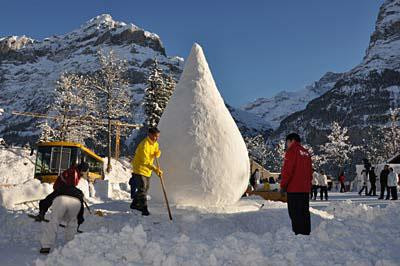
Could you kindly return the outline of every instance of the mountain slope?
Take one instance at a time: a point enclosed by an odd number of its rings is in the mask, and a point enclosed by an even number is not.
[[[85,23],[78,29],[66,34],[47,38],[42,41],[35,40],[24,36],[13,36],[0,38],[0,108],[6,109],[4,115],[0,117],[0,134],[7,142],[23,144],[27,142],[34,143],[40,133],[36,125],[38,120],[34,118],[10,115],[12,110],[42,113],[47,113],[50,106],[54,101],[55,82],[63,72],[85,73],[97,70],[99,66],[96,55],[99,49],[113,49],[118,57],[127,61],[129,66],[126,74],[129,80],[129,89],[133,101],[131,122],[140,123],[144,122],[144,116],[142,104],[146,80],[152,63],[155,58],[163,70],[178,80],[183,69],[183,59],[179,57],[170,57],[166,55],[165,49],[160,39],[156,34],[148,32],[132,24],[127,24],[123,22],[114,21],[110,15],[104,14],[92,19]],[[248,122],[239,118],[241,124],[240,128],[245,128]]]
[[[336,82],[342,77],[343,74],[328,72],[318,81],[298,91],[283,91],[271,98],[260,98],[242,107],[243,110],[252,113],[256,114],[262,118],[266,123],[270,123],[275,128],[279,127],[280,122],[289,115],[298,111],[303,110],[310,101],[322,95],[332,88]]]
[[[334,121],[338,121],[343,125],[349,127],[350,140],[354,144],[361,144],[362,140],[370,141],[366,127],[386,125],[388,118],[389,108],[400,106],[400,0],[386,0],[380,9],[374,33],[373,33],[365,56],[360,64],[342,76],[331,90],[310,102],[305,110],[292,114],[282,121],[281,126],[273,133],[273,138],[278,139],[290,131],[297,131],[301,133],[309,144],[319,145],[326,140],[326,134],[329,130],[329,125]]]

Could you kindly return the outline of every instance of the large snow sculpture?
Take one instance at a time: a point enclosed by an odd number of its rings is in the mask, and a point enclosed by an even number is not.
[[[220,206],[232,204],[239,200],[247,187],[250,168],[247,148],[236,124],[226,107],[222,98],[217,88],[202,50],[198,44],[194,44],[179,82],[160,120],[159,127],[161,131],[160,146],[162,153],[160,160],[161,167],[164,171],[166,188],[170,202],[182,205],[203,206]],[[152,177],[151,195],[158,200],[163,200],[160,184],[158,177]]]

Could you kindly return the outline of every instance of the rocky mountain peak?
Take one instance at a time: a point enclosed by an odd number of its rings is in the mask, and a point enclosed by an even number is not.
[[[371,71],[377,70],[376,71],[381,72],[385,69],[392,69],[396,70],[400,69],[400,0],[386,0],[379,11],[375,27],[375,30],[371,36],[369,45],[366,51],[366,53],[361,64],[355,68],[351,73],[354,74],[366,76]]]
[[[6,53],[13,50],[18,50],[24,47],[29,44],[31,44],[35,42],[36,41],[24,35],[22,36],[11,36],[0,38],[0,54],[2,53]]]

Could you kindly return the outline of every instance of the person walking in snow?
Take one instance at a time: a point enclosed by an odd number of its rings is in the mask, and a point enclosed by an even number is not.
[[[390,167],[389,170],[388,180],[387,184],[388,190],[388,195],[386,199],[389,200],[391,194],[391,200],[397,200],[398,198],[397,191],[398,177],[396,173],[394,171],[392,167]]]
[[[258,189],[257,188],[258,183],[259,185],[260,175],[259,170],[257,167],[252,174],[250,178],[250,183],[254,190]]]
[[[295,234],[309,235],[311,231],[311,226],[309,206],[309,196],[311,188],[312,174],[312,160],[309,152],[300,144],[301,140],[299,135],[295,133],[291,133],[286,138],[287,149],[285,155],[282,170],[282,179],[280,185],[282,193],[287,192],[288,213],[292,223],[292,229]]]
[[[318,182],[319,176],[318,172],[314,169],[313,170],[312,180],[311,184],[312,184],[310,196],[311,199],[316,200],[316,199],[318,192],[318,186],[319,188]]]
[[[346,192],[345,185],[345,176],[343,171],[342,170],[341,174],[340,174],[338,179],[340,183],[340,193],[342,193]]]
[[[322,201],[325,196],[325,198],[326,202],[328,199],[328,178],[324,172],[325,171],[321,171],[319,175],[318,182],[318,183],[320,190],[320,200]]]
[[[73,164],[66,170],[60,175],[57,178],[53,186],[54,191],[48,195],[45,199],[39,201],[39,213],[36,217],[35,220],[40,222],[44,220],[46,213],[52,204],[55,198],[61,195],[69,196],[77,198],[81,201],[81,210],[79,213],[78,224],[82,224],[84,220],[83,217],[84,208],[83,207],[83,194],[80,189],[76,188],[82,176],[89,170],[89,166],[86,162],[82,161],[79,165]]]
[[[136,149],[134,157],[131,163],[132,165],[132,177],[129,183],[135,184],[136,191],[133,195],[133,200],[130,206],[131,209],[135,209],[141,211],[142,215],[146,216],[150,215],[147,204],[147,194],[149,189],[150,183],[150,178],[153,171],[159,176],[161,177],[163,173],[160,168],[153,165],[155,159],[160,157],[161,153],[159,147],[158,140],[160,135],[160,131],[156,128],[150,128],[148,131],[148,136],[140,142]]]
[[[370,170],[368,176],[369,174],[369,179],[371,187],[369,192],[368,195],[369,196],[376,196],[376,177],[377,177],[375,173],[375,167],[372,167]]]
[[[362,185],[362,187],[358,194],[359,194],[360,197],[362,193],[365,189],[365,196],[369,195],[368,194],[367,184],[368,180],[368,175],[366,170],[364,170],[366,169],[362,170],[360,178],[360,181]]]
[[[381,188],[380,197],[377,199],[384,199],[384,195],[386,189],[387,192],[387,196],[389,194],[388,187],[387,189],[387,184],[389,172],[389,166],[387,165],[385,165],[383,170],[381,171],[380,176],[380,184]],[[386,197],[389,198],[389,196]]]

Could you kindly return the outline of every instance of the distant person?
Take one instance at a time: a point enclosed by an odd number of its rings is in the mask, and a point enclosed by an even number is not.
[[[260,175],[259,170],[257,167],[252,174],[250,178],[250,183],[254,190],[258,189],[257,188],[258,180],[260,179]]]
[[[359,194],[360,197],[362,193],[364,190],[365,192],[365,196],[369,195],[368,194],[368,190],[367,187],[368,177],[367,172],[365,169],[361,171],[360,180],[361,185],[362,183],[362,187],[358,194]]]
[[[309,235],[311,231],[311,226],[309,206],[309,196],[311,188],[312,172],[312,164],[311,157],[308,151],[300,144],[301,140],[299,135],[295,133],[291,133],[286,138],[287,149],[285,155],[282,171],[282,180],[280,184],[281,190],[282,193],[287,192],[287,200],[289,216],[292,223],[292,229],[295,234]]]
[[[325,196],[325,198],[326,202],[328,199],[328,178],[324,172],[325,171],[321,171],[319,175],[318,182],[318,183],[320,190],[320,200],[322,201]]]
[[[273,176],[270,176],[269,179],[268,183],[269,181],[269,184],[275,184],[276,182]]]
[[[150,215],[147,204],[147,194],[149,189],[150,183],[150,178],[153,171],[155,171],[158,176],[162,176],[163,172],[160,168],[153,165],[155,159],[160,157],[161,153],[158,142],[157,142],[160,135],[160,131],[156,128],[150,128],[148,131],[148,136],[140,142],[136,149],[134,157],[132,161],[132,177],[129,183],[135,185],[131,188],[135,189],[134,193],[131,192],[133,200],[130,206],[131,209],[135,209],[141,211],[142,215],[146,216]]]
[[[377,199],[384,199],[385,189],[389,195],[389,192],[387,186],[388,177],[389,173],[389,166],[387,165],[385,165],[383,170],[381,171],[380,176],[380,184],[381,188],[380,197]],[[390,196],[386,197],[389,198],[389,197]]]
[[[370,170],[368,176],[369,174],[369,181],[371,186],[370,190],[368,194],[368,196],[376,196],[376,177],[377,177],[375,173],[375,167],[372,167]]]
[[[311,188],[310,198],[314,200],[316,200],[318,192],[319,185],[318,184],[319,175],[317,171],[314,169],[313,168],[313,172],[311,184],[312,185]]]
[[[340,193],[342,193],[346,192],[345,185],[345,177],[344,172],[341,172],[338,179],[340,184]]]
[[[388,190],[388,195],[386,199],[389,200],[391,194],[391,200],[397,200],[398,198],[397,191],[398,177],[396,173],[394,171],[392,167],[390,167],[389,170],[388,180],[387,184]]]

